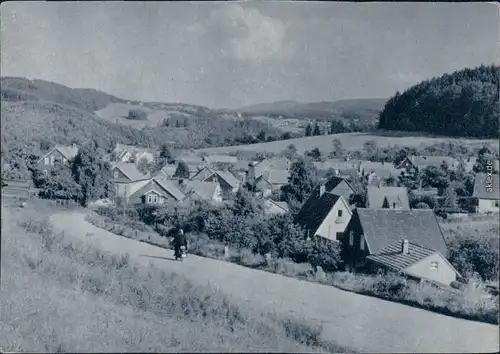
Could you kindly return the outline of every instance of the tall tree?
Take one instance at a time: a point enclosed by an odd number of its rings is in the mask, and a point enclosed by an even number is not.
[[[89,202],[103,198],[107,198],[113,196],[113,187],[111,183],[111,168],[110,164],[104,161],[102,157],[101,152],[97,147],[94,141],[81,147],[78,153],[71,163],[71,169],[74,180],[80,185],[81,189],[80,202],[83,206],[87,206]]]
[[[321,131],[319,125],[318,121],[317,123],[316,121],[313,132],[312,133],[313,136],[317,136],[321,135]]]
[[[179,161],[177,168],[174,174],[174,177],[176,177],[188,179],[189,177],[189,168],[187,164],[183,161]]]
[[[48,175],[43,185],[40,189],[40,196],[49,199],[60,199],[80,201],[82,196],[82,188],[73,178],[70,168],[66,165],[58,161],[57,160],[53,167],[49,170]]]
[[[285,201],[296,201],[299,203],[303,203],[309,197],[313,190],[318,184],[319,181],[317,171],[309,159],[299,157],[291,166],[288,184],[282,187],[283,195]]]
[[[342,144],[340,140],[341,139],[336,138],[332,140],[333,148],[332,153],[331,151],[330,157],[338,157],[342,156]]]
[[[305,136],[311,136],[312,134],[312,127],[310,123],[308,123],[305,129]]]

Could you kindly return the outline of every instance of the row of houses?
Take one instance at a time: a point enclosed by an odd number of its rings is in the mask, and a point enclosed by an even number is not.
[[[320,162],[314,162],[315,167],[320,171],[334,170],[335,176],[346,178],[353,175],[362,176],[368,176],[372,179],[377,179],[381,181],[391,177],[396,178],[402,174],[412,174],[427,167],[432,166],[439,168],[445,163],[450,170],[456,171],[462,163],[465,172],[472,172],[477,160],[476,156],[463,159],[459,159],[447,156],[409,156],[396,165],[386,162],[376,162],[359,160],[341,159],[330,159]],[[492,158],[492,173],[499,173],[499,160]]]
[[[366,208],[356,208],[349,204],[350,196],[357,193],[346,179],[338,177],[333,177],[314,191],[298,213],[296,222],[305,229],[309,237],[319,237],[330,242],[341,242],[344,247],[343,257],[348,268],[373,272],[380,270],[400,272],[411,278],[448,285],[461,276],[447,260],[447,249],[443,234],[434,211],[430,209],[410,209],[407,187],[367,186]],[[498,174],[477,174],[475,186],[475,196],[479,201],[479,205],[488,204],[487,211],[498,212],[499,192],[499,183]]]

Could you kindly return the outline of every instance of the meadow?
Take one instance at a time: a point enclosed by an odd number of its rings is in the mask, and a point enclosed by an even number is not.
[[[273,153],[279,153],[286,149],[290,144],[295,145],[298,154],[302,154],[307,151],[317,148],[324,154],[330,153],[333,148],[333,139],[337,139],[341,141],[342,148],[348,151],[355,151],[363,149],[363,144],[372,140],[381,148],[386,148],[397,145],[411,147],[425,147],[440,143],[448,143],[461,144],[468,147],[475,148],[479,148],[484,145],[490,146],[496,149],[498,148],[498,141],[494,140],[466,139],[460,139],[445,137],[441,137],[423,136],[410,133],[384,132],[374,132],[372,133],[345,133],[314,136],[247,145],[229,146],[199,149],[198,151],[210,154],[219,153],[228,153],[240,151],[268,152]]]

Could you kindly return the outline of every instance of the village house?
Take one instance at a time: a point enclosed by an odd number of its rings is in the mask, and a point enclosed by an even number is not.
[[[264,201],[264,210],[267,215],[281,215],[285,214],[289,212],[289,208],[287,203],[285,202],[280,202],[272,200],[273,199],[266,198]]]
[[[327,181],[323,184],[325,188],[325,192],[341,196],[347,201],[349,201],[352,195],[357,193],[355,190],[346,179],[338,177],[332,177]],[[319,193],[320,187],[313,192],[314,193]]]
[[[499,181],[499,174],[492,174],[478,173],[475,177],[473,196],[477,201],[476,208],[476,213],[485,213],[492,212],[499,213],[499,200],[500,196]]]
[[[135,182],[146,181],[151,178],[149,177],[151,176],[143,174],[139,171],[134,163],[119,162],[112,164],[111,169],[111,181],[115,187],[115,191],[118,196],[125,197],[129,195],[127,191],[131,188],[130,184]]]
[[[149,174],[144,174],[138,170],[134,163],[121,162],[113,163],[111,166],[112,182],[119,183],[125,183],[148,179],[150,178]]]
[[[239,161],[235,164],[231,166],[230,171],[232,171],[233,175],[238,178],[241,183],[246,183],[247,181],[247,176],[250,162],[245,160],[237,160]]]
[[[318,236],[331,241],[341,241],[343,233],[350,220],[352,213],[351,209],[347,201],[341,196],[330,193],[325,191],[325,185],[319,187],[319,193],[313,195],[308,199],[299,212],[296,218],[296,222],[307,232],[308,237]]]
[[[60,161],[61,162],[66,163],[71,160],[77,155],[79,150],[76,144],[70,146],[57,145],[52,149],[45,154],[39,159],[38,164],[41,170],[46,170],[49,168],[53,167],[56,161]]]
[[[185,196],[175,185],[172,181],[157,176],[152,178],[124,184],[124,188],[120,190],[119,196],[125,199],[127,203],[134,204],[138,203],[147,204],[165,204],[171,202],[180,202],[184,200]]]
[[[253,185],[257,180],[260,177],[267,171],[272,169],[284,171],[290,171],[291,165],[291,161],[285,158],[278,157],[276,158],[270,158],[259,161],[252,162],[248,165],[247,182]]]
[[[369,184],[375,185],[380,183],[385,184],[385,181],[390,178],[397,180],[400,174],[401,174],[400,170],[396,169],[391,163],[377,162],[365,161],[361,161],[359,169],[359,175],[363,177],[367,177],[369,181]]]
[[[177,165],[175,164],[168,164],[164,166],[163,166],[159,172],[158,173],[167,178],[172,178],[174,175],[177,169]]]
[[[203,181],[192,181],[188,180],[181,183],[181,189],[187,198],[194,200],[199,200],[206,201],[213,204],[217,204],[223,202],[223,195],[222,190],[220,185],[217,181],[213,182]]]
[[[332,171],[334,176],[343,178],[347,178],[351,176],[358,176],[360,167],[360,161],[354,160],[332,159],[328,159],[320,163],[316,161],[312,163],[318,171],[323,172]]]
[[[220,165],[225,165],[230,166],[234,165],[238,163],[238,159],[236,156],[224,155],[209,155],[202,158],[203,161],[208,167],[212,167]]]
[[[254,185],[256,191],[261,192],[263,196],[267,196],[271,195],[275,191],[280,189],[280,188],[288,183],[288,179],[290,174],[290,170],[269,169],[264,172],[256,179]]]
[[[398,209],[410,209],[409,203],[408,192],[407,187],[401,187],[375,186],[367,185],[366,204],[366,208],[375,209],[381,208]]]
[[[137,163],[139,160],[144,159],[149,163],[154,161],[156,154],[149,149],[144,147],[140,147],[131,145],[126,145],[117,143],[115,148],[112,153],[112,160],[120,162],[133,162]]]
[[[414,174],[417,170],[420,171],[430,166],[441,168],[442,164],[445,162],[450,170],[456,170],[459,164],[459,160],[452,157],[446,156],[408,156],[396,166],[397,169],[406,174]]]
[[[195,181],[199,181],[218,182],[222,190],[223,201],[230,199],[232,194],[236,193],[240,185],[240,181],[234,176],[230,172],[211,169],[207,167],[203,167],[191,180]]]
[[[447,285],[461,277],[457,270],[448,262],[447,257],[448,253],[443,234],[436,216],[432,210],[425,209],[407,210],[381,209],[366,209],[358,208],[354,212],[344,233],[342,257],[348,269],[372,272],[385,271],[394,272],[405,275],[411,279]]]

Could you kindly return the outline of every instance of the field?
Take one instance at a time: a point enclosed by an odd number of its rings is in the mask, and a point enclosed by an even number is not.
[[[53,232],[49,224],[39,218],[47,216],[34,209],[12,210],[2,206],[2,274],[0,294],[2,301],[0,312],[0,350],[18,352],[146,352],[241,351],[296,352],[339,351],[337,347],[317,339],[321,330],[316,327],[280,318],[272,313],[255,311],[242,303],[232,303],[216,289],[192,284],[183,277],[171,272],[163,272],[153,266],[132,264],[127,255],[117,257],[97,249],[88,244]]]
[[[343,148],[349,151],[361,150],[365,142],[373,140],[377,143],[377,146],[383,148],[395,145],[413,147],[424,147],[443,142],[449,142],[456,143],[472,147],[480,147],[483,145],[487,145],[498,148],[498,141],[494,140],[463,139],[459,139],[444,137],[437,137],[419,136],[409,133],[402,133],[398,134],[394,133],[387,134],[383,133],[340,133],[342,134],[324,135],[300,138],[248,145],[231,146],[201,149],[197,151],[209,153],[228,153],[242,150],[260,152],[281,153],[289,144],[294,144],[297,149],[297,153],[302,154],[307,150],[315,148],[319,148],[323,154],[328,154],[333,148],[332,140],[335,138],[340,140]]]

